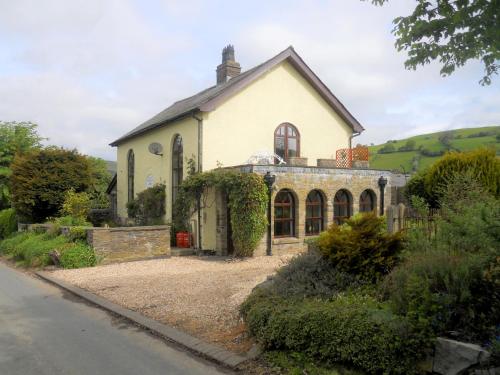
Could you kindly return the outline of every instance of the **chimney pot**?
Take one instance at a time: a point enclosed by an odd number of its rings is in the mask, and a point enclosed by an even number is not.
[[[229,79],[238,75],[241,73],[241,68],[239,63],[235,61],[234,45],[228,45],[222,49],[222,62],[217,68],[217,85],[227,82]]]

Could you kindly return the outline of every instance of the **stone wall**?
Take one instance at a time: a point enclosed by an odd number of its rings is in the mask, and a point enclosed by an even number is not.
[[[121,261],[144,259],[160,256],[170,256],[170,226],[163,226],[126,227],[108,228],[91,228],[87,230],[87,241],[94,249],[99,259],[105,264]]]
[[[339,190],[344,189],[350,193],[352,214],[359,213],[359,201],[361,193],[365,190],[370,189],[375,198],[375,209],[378,214],[380,210],[380,191],[377,180],[382,176],[386,178],[388,182],[384,192],[385,208],[393,202],[398,203],[398,197],[392,194],[405,183],[405,177],[386,171],[360,168],[345,169],[331,168],[265,165],[248,165],[235,168],[243,172],[255,173],[263,175],[268,171],[276,177],[272,199],[271,212],[274,216],[274,199],[279,190],[286,189],[291,191],[295,201],[295,235],[290,237],[280,238],[274,238],[274,225],[272,225],[272,255],[295,254],[307,250],[307,240],[315,237],[306,235],[305,231],[306,213],[306,203],[307,195],[313,190],[317,190],[321,193],[324,202],[323,215],[323,228],[327,228],[334,220],[334,197]],[[216,249],[217,253],[223,255],[227,254],[226,240],[227,236],[227,219],[225,212],[224,200],[222,197],[215,201],[218,208],[217,223],[217,229],[218,235]],[[267,242],[265,234],[254,252],[255,256],[266,255]]]

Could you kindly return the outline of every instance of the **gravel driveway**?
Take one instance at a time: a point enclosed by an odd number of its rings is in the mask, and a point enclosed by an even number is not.
[[[139,312],[147,316],[179,328],[197,337],[223,346],[230,350],[241,352],[248,350],[253,342],[246,337],[244,325],[238,314],[239,306],[254,287],[290,260],[290,256],[274,256],[242,259],[225,259],[217,257],[180,257],[115,264],[83,269],[54,271],[53,276],[106,298],[113,302]]]

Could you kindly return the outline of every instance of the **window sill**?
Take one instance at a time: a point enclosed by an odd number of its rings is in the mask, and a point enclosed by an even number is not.
[[[273,244],[277,245],[286,244],[293,244],[300,243],[301,241],[299,238],[295,237],[279,237],[273,239]]]

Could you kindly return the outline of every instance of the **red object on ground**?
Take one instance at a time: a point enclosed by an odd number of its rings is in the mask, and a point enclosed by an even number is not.
[[[190,246],[190,236],[189,232],[177,232],[176,235],[176,246],[180,248],[189,248]]]

